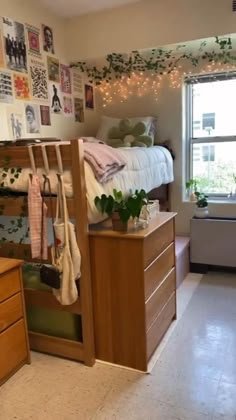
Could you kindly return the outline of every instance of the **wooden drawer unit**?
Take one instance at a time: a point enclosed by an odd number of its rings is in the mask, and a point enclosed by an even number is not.
[[[169,298],[175,291],[176,286],[175,279],[175,269],[173,268],[168,274],[150,297],[146,303],[146,327],[147,331],[158,316],[165,305]]]
[[[18,269],[14,269],[12,270],[7,272],[0,275],[0,302],[8,298],[14,294],[20,291],[21,289],[20,279]]]
[[[174,267],[175,263],[175,256],[174,243],[172,242],[151,264],[147,267],[144,274],[145,278],[145,299],[147,300],[150,296],[156,289],[170,270]]]
[[[169,244],[174,241],[174,223],[173,219],[171,220],[170,220],[154,232],[143,241],[145,241],[144,248],[144,265],[145,269],[162,251],[164,251]]]
[[[0,304],[0,332],[1,332],[18,320],[23,317],[22,299],[20,293],[18,293]]]
[[[150,328],[147,333],[147,357],[150,358],[167,330],[176,314],[176,297],[174,292],[171,297],[168,301],[155,321]]]
[[[21,274],[21,267],[22,261],[11,259],[0,258],[0,385],[18,369],[25,363],[30,363],[30,357],[26,319],[25,314],[24,297]]]
[[[176,297],[175,272],[174,213],[163,213],[151,220],[147,228],[139,230],[129,229],[127,233],[115,232],[103,225],[97,226],[89,232],[94,311],[95,335],[95,351],[97,359],[146,371],[148,366],[149,357],[153,352],[175,315],[175,301]],[[174,303],[165,316],[165,307],[171,298]]]

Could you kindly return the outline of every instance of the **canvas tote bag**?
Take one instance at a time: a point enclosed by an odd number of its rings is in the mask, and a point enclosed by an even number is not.
[[[57,250],[59,250],[59,258],[56,257],[53,247],[52,250],[52,260],[55,265],[60,266],[61,273],[61,286],[59,290],[53,289],[53,293],[59,302],[63,305],[71,305],[78,299],[78,293],[75,280],[80,277],[80,271],[81,255],[76,241],[74,225],[69,220],[65,193],[63,179],[62,175],[58,175],[58,192],[57,199],[56,218],[54,224],[54,228],[56,239]]]

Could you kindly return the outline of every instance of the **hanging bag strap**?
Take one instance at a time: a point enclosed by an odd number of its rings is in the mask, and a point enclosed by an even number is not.
[[[64,224],[65,243],[65,246],[69,246],[69,238],[68,221],[69,223],[67,204],[66,199],[64,186],[63,177],[60,173],[58,176],[59,182],[59,193],[60,197],[59,200],[61,201],[62,207],[62,217]]]

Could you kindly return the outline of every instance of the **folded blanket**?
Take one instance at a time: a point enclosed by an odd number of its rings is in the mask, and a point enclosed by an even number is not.
[[[104,183],[112,179],[115,174],[120,171],[124,168],[126,164],[124,160],[120,156],[119,151],[111,147],[104,144],[94,143],[90,143],[84,142],[84,155],[85,159],[90,165],[93,171],[96,178],[100,183]]]

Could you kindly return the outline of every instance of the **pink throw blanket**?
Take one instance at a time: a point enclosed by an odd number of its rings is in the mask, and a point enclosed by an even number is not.
[[[118,172],[124,168],[125,162],[121,158],[117,150],[111,147],[104,144],[90,143],[85,142],[83,146],[84,146],[84,155],[85,159],[90,165],[94,173],[96,178],[100,183],[104,183],[108,181]]]

